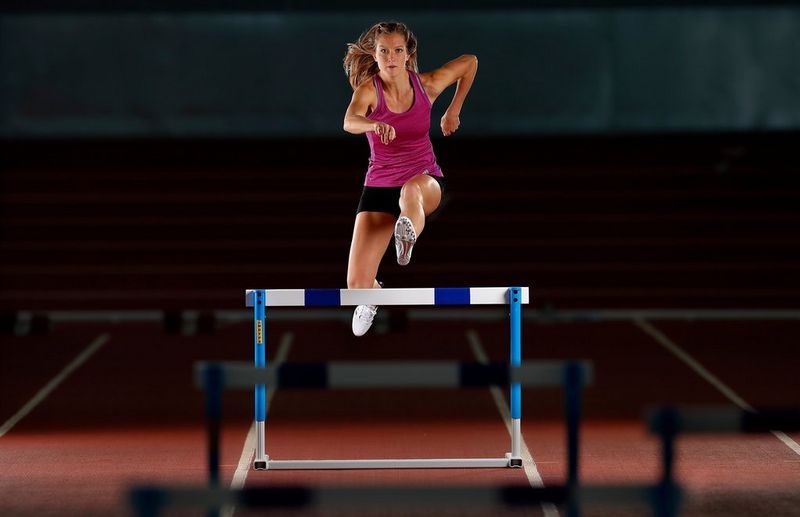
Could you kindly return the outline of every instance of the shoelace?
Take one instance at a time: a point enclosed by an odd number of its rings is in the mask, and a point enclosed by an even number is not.
[[[376,310],[374,311],[369,308],[367,308],[358,312],[358,318],[361,319],[366,320],[374,317]],[[367,315],[369,312],[370,316],[368,318]]]

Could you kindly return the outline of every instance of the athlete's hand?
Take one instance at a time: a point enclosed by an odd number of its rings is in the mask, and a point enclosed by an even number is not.
[[[442,132],[444,136],[449,136],[453,134],[460,126],[460,122],[459,115],[446,111],[444,115],[441,120],[441,126]]]
[[[375,122],[373,127],[373,131],[377,134],[383,144],[387,144],[394,140],[396,136],[395,130],[392,126],[387,124],[383,122]]]

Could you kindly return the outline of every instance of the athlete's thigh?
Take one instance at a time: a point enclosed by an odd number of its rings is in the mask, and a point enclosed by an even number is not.
[[[350,251],[348,270],[357,270],[376,271],[379,264],[387,248],[393,233],[394,226],[396,219],[394,215],[382,212],[359,212],[356,217]]]

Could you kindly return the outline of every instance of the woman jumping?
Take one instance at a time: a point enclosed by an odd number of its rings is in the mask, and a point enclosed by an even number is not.
[[[344,130],[353,134],[366,134],[372,151],[355,222],[349,257],[347,279],[348,288],[380,288],[376,276],[380,262],[393,234],[398,264],[405,265],[409,263],[414,245],[424,229],[426,218],[439,207],[445,185],[442,172],[436,161],[429,135],[432,104],[443,91],[453,83],[457,84],[454,96],[440,123],[443,136],[454,134],[460,125],[459,114],[477,71],[477,58],[473,55],[463,55],[430,72],[417,73],[417,39],[405,24],[396,22],[380,22],[361,35],[357,42],[349,44],[344,60],[344,68],[354,92],[344,118]],[[352,330],[356,336],[363,336],[370,327],[377,311],[375,305],[359,305],[354,312]]]

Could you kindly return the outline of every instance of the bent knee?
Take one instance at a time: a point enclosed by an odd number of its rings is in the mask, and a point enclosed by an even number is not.
[[[407,202],[422,202],[423,196],[423,191],[420,185],[416,182],[410,181],[403,185],[400,193],[400,197]]]
[[[374,277],[369,277],[365,275],[356,273],[348,273],[347,280],[347,285],[348,289],[357,289],[372,288],[374,285]]]

